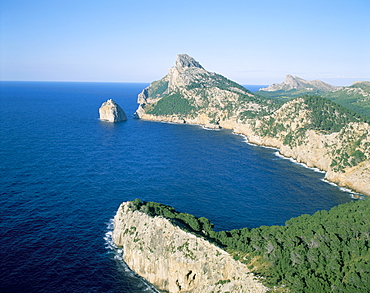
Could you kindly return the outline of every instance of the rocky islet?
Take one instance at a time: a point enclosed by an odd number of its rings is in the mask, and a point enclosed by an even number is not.
[[[107,101],[103,103],[99,109],[99,111],[100,119],[104,121],[113,122],[120,122],[125,121],[127,120],[127,116],[123,109],[113,100],[112,99],[108,99]]]

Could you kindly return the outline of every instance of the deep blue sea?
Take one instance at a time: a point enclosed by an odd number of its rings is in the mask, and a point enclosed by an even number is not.
[[[137,94],[149,84],[123,83],[0,82],[0,190],[1,194],[0,225],[0,292],[143,292],[152,291],[142,280],[129,272],[110,243],[111,220],[121,202],[137,198],[169,204],[180,211],[210,218],[217,230],[268,225],[282,225],[286,220],[304,213],[310,214],[351,200],[351,194],[322,181],[324,175],[276,155],[276,150],[247,144],[244,137],[232,134],[229,130],[206,130],[196,125],[181,125],[135,120],[132,116],[137,107]],[[109,98],[113,99],[128,113],[129,121],[115,124],[100,121],[98,111],[101,104]],[[257,90],[260,86],[251,86],[251,91]]]

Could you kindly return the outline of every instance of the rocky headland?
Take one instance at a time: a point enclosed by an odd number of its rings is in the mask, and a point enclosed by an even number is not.
[[[110,99],[103,103],[99,109],[99,111],[100,119],[104,121],[113,122],[120,122],[125,121],[127,120],[127,116],[123,109],[114,101],[114,100]]]
[[[325,179],[344,187],[350,188],[360,193],[370,195],[370,126],[359,115],[324,98],[317,96],[302,96],[284,103],[277,99],[260,96],[252,93],[236,83],[218,74],[206,71],[200,64],[188,55],[178,55],[175,65],[163,79],[154,82],[140,93],[138,97],[139,106],[135,114],[138,119],[167,122],[206,125],[210,127],[231,129],[235,132],[245,135],[250,143],[278,148],[281,154],[294,159],[311,167],[318,168],[326,172]],[[288,76],[286,84],[297,87],[304,82],[296,77]],[[322,90],[329,90],[332,86],[315,81],[309,83],[322,86]]]
[[[287,221],[284,226],[263,226],[251,229],[245,228],[226,231],[215,231],[214,226],[208,219],[177,211],[173,207],[153,202],[146,202],[139,199],[124,203],[120,206],[114,219],[114,229],[112,236],[115,244],[123,249],[123,256],[128,265],[140,275],[152,283],[162,292],[261,292],[368,292],[370,265],[369,222],[370,198],[354,201],[334,207],[329,211],[319,211],[312,215],[305,214]],[[120,249],[116,253],[122,253]]]
[[[123,248],[125,261],[131,269],[147,280],[162,292],[195,292],[203,293],[210,292],[266,292],[267,288],[250,272],[246,265],[235,260],[225,251],[204,239],[184,231],[164,217],[157,216],[152,217],[145,213],[135,209],[133,202],[123,202],[119,208],[114,219],[113,241],[118,246]]]

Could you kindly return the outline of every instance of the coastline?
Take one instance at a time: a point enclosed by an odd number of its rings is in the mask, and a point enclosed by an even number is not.
[[[264,144],[262,139],[252,139],[253,142],[251,142],[252,135],[248,136],[240,127],[243,126],[236,122],[231,120],[227,121],[223,121],[219,123],[220,128],[215,129],[206,127],[207,123],[203,121],[202,117],[188,120],[184,118],[180,118],[180,119],[176,116],[171,117],[161,116],[156,116],[149,114],[145,113],[138,118],[147,121],[167,123],[176,124],[183,124],[194,125],[199,126],[206,130],[216,130],[227,129],[232,130],[233,135],[240,135],[245,138],[245,143],[251,145],[260,147],[273,149],[277,151],[275,154],[276,156],[284,159],[289,160],[293,163],[301,165],[301,166],[312,170],[319,173],[325,174],[323,181],[335,186],[343,191],[351,194],[351,197],[355,199],[362,198],[362,196],[370,196],[370,191],[369,193],[361,191],[344,184],[330,180],[330,178],[337,178],[332,174],[328,174],[330,170],[325,170],[316,166],[311,166],[306,162],[300,161],[288,155],[285,155],[281,148],[279,148],[271,144]],[[248,126],[246,123],[244,126]]]
[[[185,231],[165,217],[159,216],[152,217],[145,213],[134,208],[131,202],[125,202],[120,205],[114,218],[114,228],[110,238],[119,249],[120,261],[122,257],[126,265],[150,284],[162,292],[192,292],[196,293],[211,292],[238,292],[263,293],[269,289],[263,285],[259,277],[252,273],[247,265],[237,260],[226,251],[198,235]]]

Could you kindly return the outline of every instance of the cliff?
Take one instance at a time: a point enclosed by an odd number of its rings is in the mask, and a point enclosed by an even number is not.
[[[110,99],[103,103],[99,109],[99,111],[100,119],[103,120],[111,122],[117,122],[126,121],[127,119],[126,113],[124,111],[116,102],[111,99]]]
[[[248,269],[246,265],[234,260],[228,253],[205,240],[185,231],[174,225],[167,219],[160,217],[151,217],[145,213],[135,209],[132,202],[126,202],[121,204],[114,219],[113,241],[118,246],[123,247],[124,259],[128,266],[163,292],[266,292],[267,288],[260,283]]]
[[[316,96],[302,96],[285,103],[280,102],[276,99],[262,97],[251,93],[239,85],[218,74],[208,72],[196,61],[186,55],[179,55],[175,65],[164,78],[159,81],[154,82],[138,96],[139,107],[135,114],[137,118],[156,121],[196,124],[227,128],[246,136],[249,142],[261,145],[277,147],[284,156],[293,158],[312,167],[316,167],[326,172],[326,179],[370,196],[370,125],[359,115],[327,99]],[[296,83],[301,83],[295,78]]]

